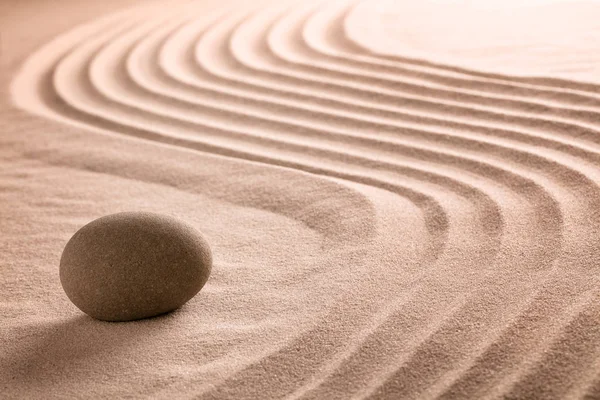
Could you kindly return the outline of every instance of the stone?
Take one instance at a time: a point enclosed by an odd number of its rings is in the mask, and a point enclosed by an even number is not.
[[[77,231],[64,247],[60,262],[60,281],[67,296],[81,311],[97,319],[107,321],[128,321],[151,317],[172,311],[180,307],[197,294],[207,281],[212,267],[212,257],[209,244],[196,229],[171,217],[147,212],[123,212],[102,217],[87,224]]]

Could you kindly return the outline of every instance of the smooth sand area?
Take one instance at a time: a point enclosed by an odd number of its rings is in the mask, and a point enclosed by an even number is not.
[[[0,398],[330,399],[491,398],[533,399],[600,398],[600,29],[600,1],[475,2],[431,0],[311,1],[146,1],[0,1]],[[101,215],[133,210],[166,214],[184,221],[204,233],[213,251],[213,271],[202,291],[179,310],[161,317],[125,323],[101,322],[86,316],[69,301],[61,286],[58,271],[61,252],[74,231]]]

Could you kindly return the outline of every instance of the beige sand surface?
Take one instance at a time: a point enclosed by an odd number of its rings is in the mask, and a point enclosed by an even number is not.
[[[161,1],[7,1],[0,2],[0,398],[201,398],[205,399],[494,398],[600,398],[600,75],[600,2],[497,2],[380,0],[364,1],[235,0]],[[214,270],[205,288],[179,311],[161,317],[129,323],[105,323],[86,317],[69,302],[60,285],[57,265],[65,243],[80,226],[102,215],[127,210],[144,210],[176,216],[204,232],[213,249]]]

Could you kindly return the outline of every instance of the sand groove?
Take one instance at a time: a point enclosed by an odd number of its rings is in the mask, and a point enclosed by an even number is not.
[[[278,283],[302,298],[332,291],[331,302],[308,302],[306,316],[277,330],[268,346],[259,339],[262,329],[269,329],[269,314],[245,337],[230,355],[219,346],[218,334],[208,335],[205,345],[216,351],[153,395],[165,395],[171,390],[204,398],[527,398],[564,398],[598,394],[598,261],[600,257],[600,91],[597,85],[558,77],[518,77],[380,52],[365,45],[356,26],[364,1],[264,1],[250,3],[232,0],[227,7],[206,9],[194,2],[178,1],[166,11],[160,4],[127,10],[65,33],[31,56],[13,84],[13,100],[28,111],[99,132],[117,133],[144,143],[173,146],[186,158],[208,153],[237,160],[255,174],[296,175],[306,180],[306,193],[260,179],[263,188],[243,184],[243,174],[224,178],[233,187],[248,192],[247,204],[306,225],[323,241],[314,260]],[[97,166],[102,173],[167,186],[151,174]],[[210,299],[226,302],[239,291],[228,271]],[[262,200],[284,189],[303,199],[296,208]],[[220,372],[207,382],[204,374],[213,368]],[[342,207],[327,207],[329,193]],[[256,293],[256,302],[277,301]],[[67,166],[85,170],[82,160]],[[194,170],[180,173],[194,180]]]

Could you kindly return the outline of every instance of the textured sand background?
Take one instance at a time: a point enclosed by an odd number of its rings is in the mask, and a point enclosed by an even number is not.
[[[0,2],[0,398],[287,398],[291,399],[360,398],[600,398],[600,186],[600,3],[575,1],[487,2],[445,1],[159,1],[9,1]],[[69,302],[60,285],[57,266],[64,244],[80,226],[101,215],[128,210],[154,211],[181,218],[206,233],[215,257],[212,275],[202,292],[176,313],[132,323],[105,323],[86,317]]]

